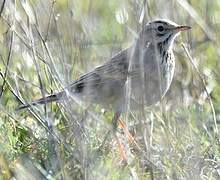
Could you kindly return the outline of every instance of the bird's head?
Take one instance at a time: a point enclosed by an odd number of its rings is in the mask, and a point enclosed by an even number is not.
[[[179,25],[169,20],[159,19],[161,20],[155,20],[150,22],[145,25],[141,34],[144,41],[147,42],[157,44],[162,43],[165,47],[169,48],[173,43],[174,39],[181,33],[179,32],[185,31],[190,29],[190,27],[188,26],[183,25]]]

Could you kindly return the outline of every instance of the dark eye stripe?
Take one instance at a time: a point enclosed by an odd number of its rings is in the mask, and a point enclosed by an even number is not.
[[[161,37],[165,35],[165,33],[157,33],[156,35],[159,37]]]

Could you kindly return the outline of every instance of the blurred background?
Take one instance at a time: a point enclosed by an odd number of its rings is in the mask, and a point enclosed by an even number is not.
[[[46,0],[0,0],[0,165],[0,179],[136,179],[220,179],[220,151],[219,144],[220,102],[220,67],[219,63],[220,51],[220,0],[119,0],[73,0]],[[116,53],[130,46],[141,29],[142,25],[149,21],[159,18],[169,19],[179,24],[192,26],[191,30],[176,39],[174,49],[176,64],[174,79],[170,89],[160,104],[135,111],[125,113],[121,119],[126,125],[120,124],[118,135],[123,144],[127,159],[127,163],[121,162],[121,153],[114,138],[108,134],[113,116],[113,111],[100,106],[74,101],[41,105],[20,111],[16,110],[20,105],[56,92],[67,86],[81,75],[91,70],[110,59]],[[134,140],[128,138],[128,130]]]

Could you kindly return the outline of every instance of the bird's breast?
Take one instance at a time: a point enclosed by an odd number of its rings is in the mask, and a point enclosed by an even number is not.
[[[136,101],[142,101],[144,96],[145,104],[150,105],[154,104],[161,100],[161,98],[165,95],[169,88],[173,78],[175,62],[174,64],[174,57],[172,51],[168,51],[168,52],[157,54],[149,52],[145,52],[143,56],[143,63],[139,64],[138,63],[134,64],[133,72],[134,71],[136,75],[137,76],[132,76],[131,81],[132,90],[134,98],[135,96]],[[138,77],[137,74],[137,69],[141,70],[140,71]]]

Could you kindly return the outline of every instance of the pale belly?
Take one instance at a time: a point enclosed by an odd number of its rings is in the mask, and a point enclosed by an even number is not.
[[[143,71],[138,78],[131,78],[131,96],[138,104],[142,104],[143,103],[148,106],[156,103],[161,100],[169,89],[173,78],[174,72],[174,68],[175,64],[173,55],[172,53],[168,55],[170,56],[165,63],[165,61],[162,63],[158,63],[154,58],[155,62],[154,60],[155,63],[151,62],[147,62],[145,65],[147,66],[143,69]],[[158,58],[160,62],[162,62],[159,58]]]

